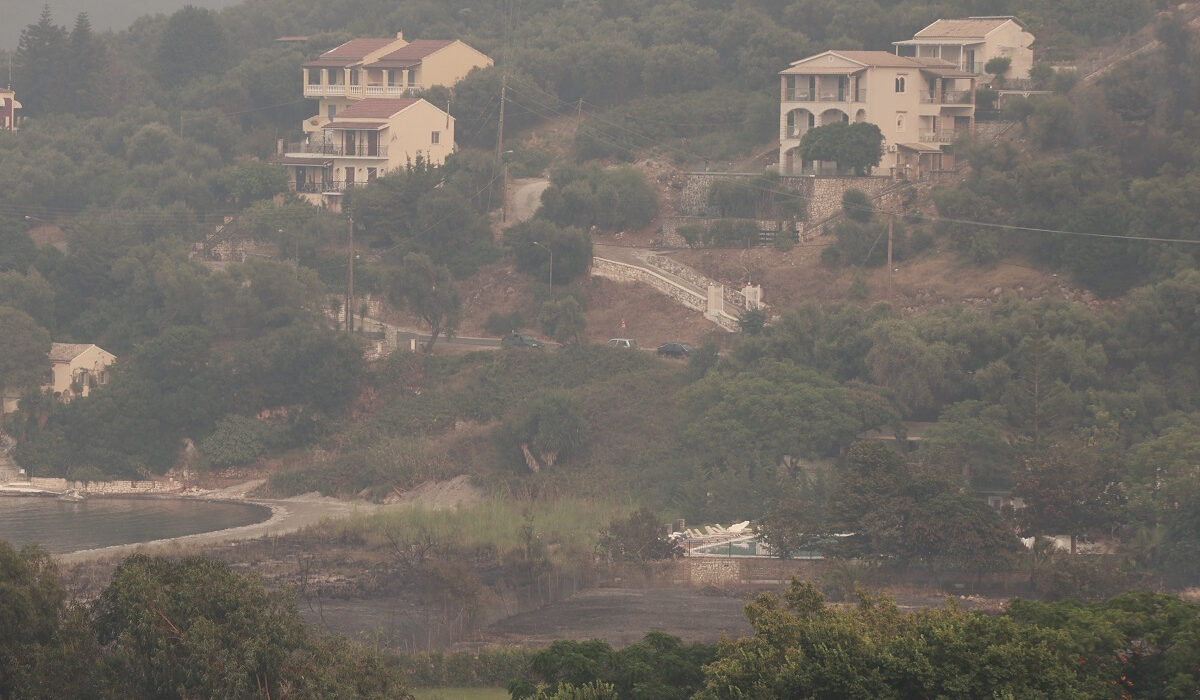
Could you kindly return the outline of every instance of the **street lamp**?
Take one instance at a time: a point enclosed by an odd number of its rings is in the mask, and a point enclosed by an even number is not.
[[[533,241],[532,244],[548,251],[549,255],[549,287],[550,295],[553,296],[553,252],[551,248],[537,241]]]

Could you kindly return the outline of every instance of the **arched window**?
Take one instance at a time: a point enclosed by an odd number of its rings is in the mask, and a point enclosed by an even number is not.
[[[898,76],[895,80],[895,93],[901,93],[905,92],[905,82],[906,80],[905,76]]]
[[[896,132],[905,132],[905,114],[901,113],[897,114],[896,123]]]

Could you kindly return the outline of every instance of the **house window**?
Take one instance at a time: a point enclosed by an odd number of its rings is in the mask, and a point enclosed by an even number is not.
[[[440,131],[433,131],[431,134],[431,144],[436,145],[440,143]]]
[[[359,85],[359,70],[350,70],[350,85]]]
[[[331,104],[327,106],[327,116],[329,120],[333,120],[335,117],[337,109],[337,105]]]
[[[906,76],[897,76],[895,80],[895,93],[901,93],[905,92],[906,84]]]
[[[905,127],[906,115],[903,113],[898,113],[896,121],[896,132],[905,132]]]
[[[377,175],[377,168],[367,168],[367,178],[368,182],[376,179]]]
[[[319,85],[321,80],[321,73],[323,69],[306,69],[307,79],[307,83],[311,85]]]

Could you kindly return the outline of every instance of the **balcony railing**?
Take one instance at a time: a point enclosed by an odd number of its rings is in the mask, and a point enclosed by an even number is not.
[[[807,90],[784,90],[784,100],[791,102],[867,102],[867,90],[863,88],[856,91],[847,90],[840,92],[836,91],[814,92]]]
[[[972,95],[971,91],[950,90],[945,90],[940,95],[927,93],[921,93],[921,102],[924,104],[970,104],[972,99]]]
[[[944,130],[922,130],[920,133],[920,141],[926,143],[953,143],[959,136],[964,135],[952,129]]]
[[[348,148],[340,143],[330,143],[322,141],[315,142],[297,142],[286,144],[285,153],[293,153],[345,157],[387,158],[387,145],[356,144]]]
[[[336,84],[332,85],[304,84],[304,96],[309,97],[336,96],[348,96],[353,98],[399,96],[405,96],[422,88],[420,84],[398,85],[377,84],[357,85]]]
[[[368,185],[370,181],[353,181],[349,182],[340,180],[330,180],[332,181],[320,182],[291,183],[290,190],[299,193],[319,193],[342,192],[352,187],[364,187]]]

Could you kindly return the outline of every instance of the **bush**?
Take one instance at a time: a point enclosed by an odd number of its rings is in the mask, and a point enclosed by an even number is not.
[[[658,214],[657,196],[640,171],[627,167],[604,169],[594,167],[567,167],[558,169],[551,174],[551,185],[543,194],[540,215],[560,226],[576,226],[586,230],[595,227],[606,230],[639,229],[650,223]]]
[[[276,448],[280,447],[284,441],[286,429],[266,423],[257,419],[236,414],[230,414],[218,420],[214,431],[200,442],[199,447],[211,467],[218,468],[247,464]]]

